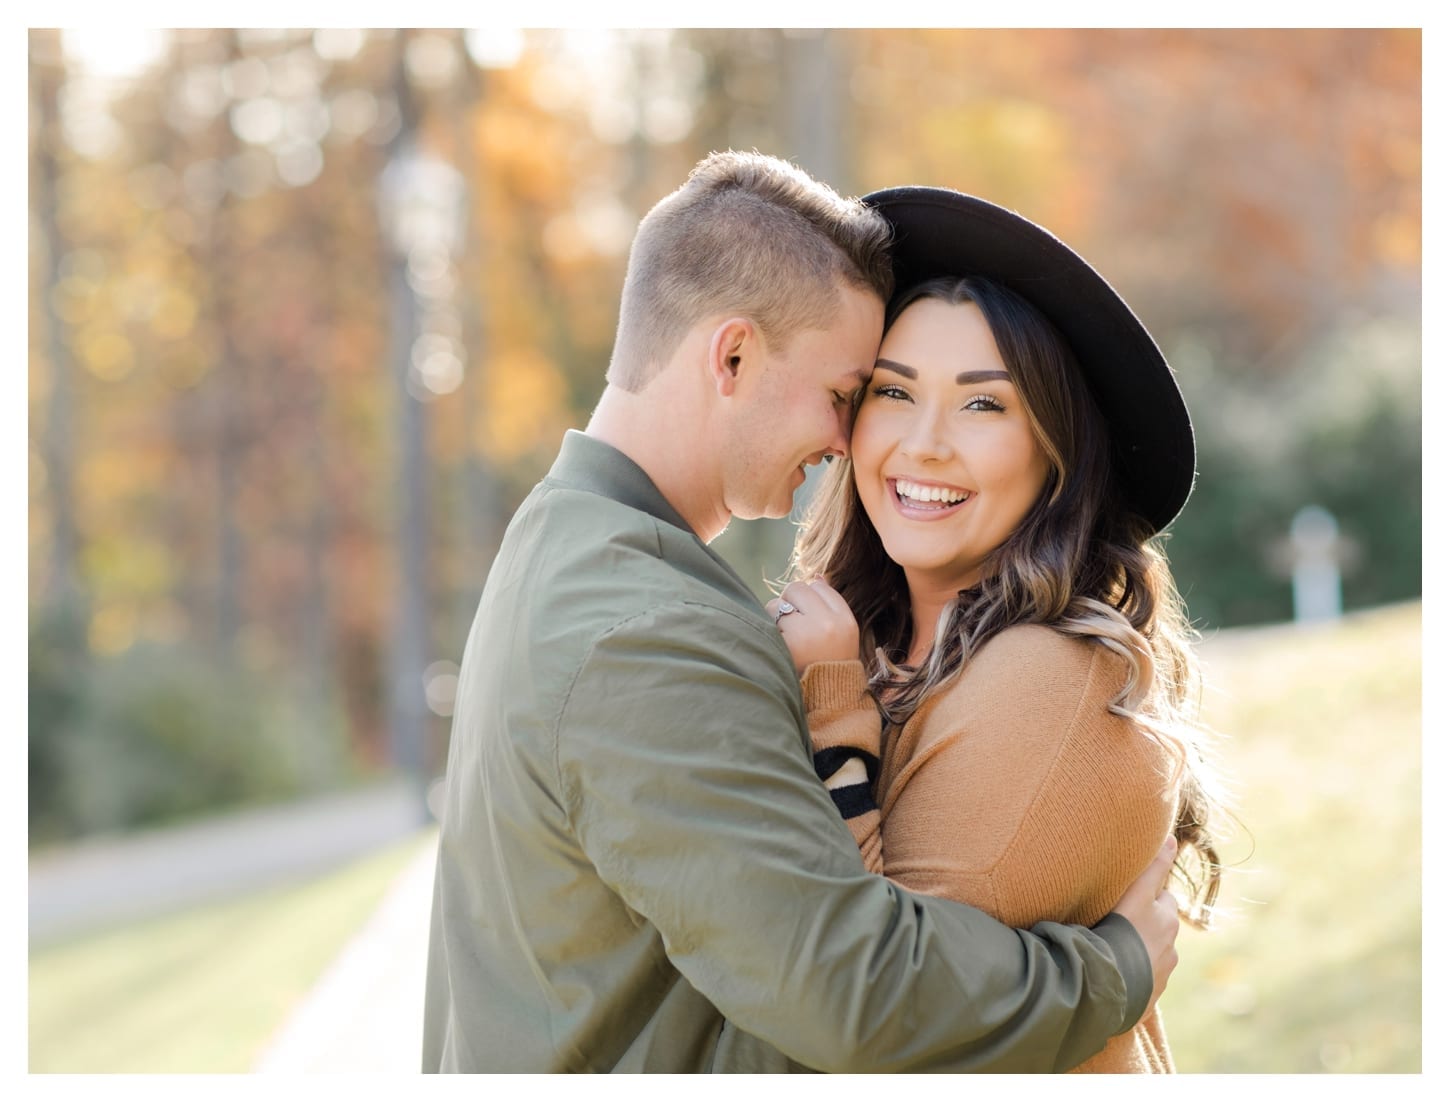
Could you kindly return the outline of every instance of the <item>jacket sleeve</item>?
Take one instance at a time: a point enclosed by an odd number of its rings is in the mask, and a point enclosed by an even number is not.
[[[971,1070],[1000,1072],[1061,1070],[1077,1065],[1138,1019],[1152,986],[1143,944],[1125,923],[1097,930],[1041,923],[1032,933],[1008,928],[969,906],[918,896],[864,870],[856,847],[810,765],[796,680],[785,647],[760,624],[683,602],[642,613],[596,640],[575,679],[555,729],[556,778],[576,838],[600,875],[630,909],[657,928],[671,962],[732,1022],[807,1066],[829,1071]]]

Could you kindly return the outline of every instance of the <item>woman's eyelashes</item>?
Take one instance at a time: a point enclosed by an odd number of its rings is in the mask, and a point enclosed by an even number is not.
[[[1007,408],[1002,401],[992,395],[983,393],[975,395],[966,401],[960,408],[976,412],[1001,412]],[[871,388],[871,395],[894,401],[913,401],[907,390],[898,384],[892,383],[884,383]]]
[[[904,388],[896,384],[887,383],[876,386],[871,391],[872,395],[895,400],[909,400],[909,395]]]

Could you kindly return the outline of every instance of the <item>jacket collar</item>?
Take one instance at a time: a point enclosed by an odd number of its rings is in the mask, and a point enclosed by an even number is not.
[[[601,495],[648,514],[694,535],[693,530],[661,493],[641,467],[616,448],[576,430],[568,430],[558,455],[547,477],[554,482]]]

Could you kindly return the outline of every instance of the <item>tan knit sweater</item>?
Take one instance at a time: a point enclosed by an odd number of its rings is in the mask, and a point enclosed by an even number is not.
[[[1105,647],[1036,625],[1010,628],[989,641],[955,680],[931,697],[902,729],[882,740],[879,718],[858,661],[819,663],[808,668],[802,683],[818,760],[827,774],[846,752],[859,752],[879,774],[872,787],[833,791],[870,869],[916,892],[957,899],[1021,929],[1045,920],[1090,926],[1103,918],[1158,851],[1174,820],[1176,791],[1169,786],[1174,761],[1166,748],[1106,707],[1125,681],[1125,664]],[[1074,1070],[1084,1072],[1172,1072],[1174,1067],[1157,1009],[1133,1029],[1112,1039],[1104,1051]]]

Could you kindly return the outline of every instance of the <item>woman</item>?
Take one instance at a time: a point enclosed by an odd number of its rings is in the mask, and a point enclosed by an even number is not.
[[[1203,925],[1218,891],[1218,860],[1208,829],[1208,786],[1189,713],[1195,670],[1182,609],[1166,564],[1150,538],[1179,511],[1193,483],[1193,436],[1177,385],[1152,339],[1110,287],[1066,246],[1027,220],[967,195],[939,189],[904,188],[866,197],[895,225],[898,286],[873,376],[859,399],[849,459],[833,467],[798,538],[791,582],[771,605],[802,678],[818,766],[871,868],[915,890],[959,899],[1020,928],[1045,920],[1092,925],[1102,918],[1171,832],[1178,838],[1190,920]],[[1077,1071],[1171,1072],[1174,1064],[1157,1008]]]

